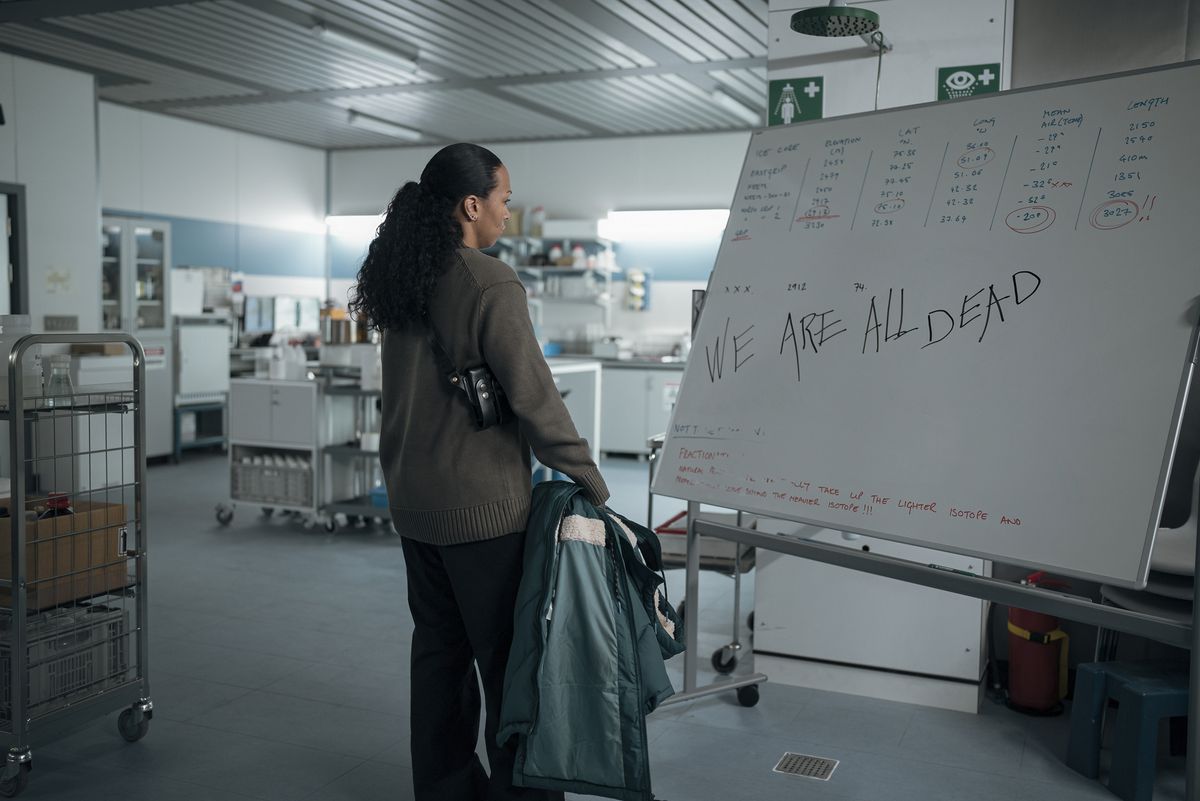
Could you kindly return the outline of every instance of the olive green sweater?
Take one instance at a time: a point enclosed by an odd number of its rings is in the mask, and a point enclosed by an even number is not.
[[[487,364],[506,393],[516,419],[481,431],[476,429],[465,395],[444,377],[421,325],[384,332],[382,348],[383,375],[380,455],[394,524],[401,535],[440,546],[486,539],[525,530],[531,502],[531,448],[541,462],[563,473],[585,488],[590,501],[601,505],[610,495],[585,441],[580,438],[557,389],[532,328],[524,287],[509,266],[474,249],[462,248],[439,280],[430,304],[430,319],[442,344],[459,370]]]

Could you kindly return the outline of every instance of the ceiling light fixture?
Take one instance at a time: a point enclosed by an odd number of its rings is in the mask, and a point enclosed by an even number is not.
[[[763,126],[763,116],[760,112],[753,110],[724,90],[719,88],[709,93],[712,100],[728,111],[734,114],[749,124],[758,127]]]
[[[618,242],[682,242],[695,243],[719,239],[726,226],[729,215],[729,209],[695,209],[691,210],[653,210],[609,211],[606,217],[598,221],[598,234],[602,238]]]
[[[321,21],[309,28],[310,32],[319,39],[336,47],[347,48],[371,55],[381,60],[399,61],[407,70],[414,71],[418,68],[419,51],[415,48],[388,47],[358,35],[331,26]]]
[[[348,113],[348,124],[352,127],[385,135],[397,139],[408,141],[419,141],[424,136],[420,131],[386,120],[366,115],[352,109]]]

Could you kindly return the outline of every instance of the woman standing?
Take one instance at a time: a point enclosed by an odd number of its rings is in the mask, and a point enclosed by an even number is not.
[[[494,244],[504,231],[511,192],[508,170],[490,150],[461,142],[442,149],[427,163],[419,182],[407,182],[396,193],[359,272],[350,310],[383,331],[382,426],[380,452],[393,522],[402,537],[414,630],[411,659],[411,751],[416,801],[486,801],[562,798],[557,794],[512,787],[513,750],[494,745],[532,491],[530,447],[541,462],[573,478],[597,505],[608,499],[607,487],[567,412],[534,335],[523,286],[509,266],[478,251]],[[484,365],[491,369],[514,414],[501,424],[478,431],[464,394],[451,382],[427,333],[431,331],[458,371]],[[475,665],[483,682],[490,779],[475,753],[481,711]]]

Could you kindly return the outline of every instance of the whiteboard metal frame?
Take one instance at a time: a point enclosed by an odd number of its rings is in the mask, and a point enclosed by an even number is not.
[[[1145,543],[1139,565],[1139,577],[1132,582],[1119,578],[1057,568],[1056,572],[1089,581],[1140,590],[1147,584],[1152,548],[1165,501],[1166,486],[1181,430],[1183,413],[1193,372],[1197,370],[1200,324],[1199,320],[1194,322],[1189,352],[1182,374],[1156,489],[1152,513],[1145,536]],[[1091,83],[1158,72],[1200,67],[1200,58],[1171,64],[1008,90],[999,94],[979,95],[952,101],[936,101],[845,115],[835,118],[809,120],[792,124],[789,128],[826,123],[831,119],[846,120],[913,110],[952,103],[987,102],[995,97]],[[738,507],[740,511],[805,524],[840,530],[923,547],[934,547],[960,554],[1041,570],[1046,566],[1012,556],[992,554],[967,548],[957,548],[942,544],[935,546],[930,543],[867,528],[841,525],[834,527],[823,521],[747,505]],[[706,286],[706,294],[712,289],[716,268],[730,243],[723,234],[717,257]],[[761,128],[753,131],[739,175],[743,175],[756,136],[773,129]],[[693,502],[684,495],[664,488],[656,493]],[[676,409],[676,405],[668,425],[668,437]],[[690,362],[684,374],[684,383],[691,366]],[[697,319],[693,337],[700,327]]]
[[[1200,799],[1200,626],[1186,624],[1095,602],[1088,598],[1020,583],[953,570],[814,541],[796,536],[767,533],[749,528],[698,519],[700,503],[689,500],[686,551],[685,603],[688,609],[698,610],[700,536],[707,536],[941,590],[1149,638],[1190,651],[1187,749],[1186,756],[1186,799]],[[694,622],[685,627],[684,690],[663,704],[681,703],[767,681],[767,676],[757,671],[697,688],[698,630]],[[1177,413],[1179,419],[1200,370],[1200,321],[1193,330],[1190,352],[1179,394]],[[1169,450],[1164,460],[1164,471],[1169,472],[1181,425],[1177,418]],[[1193,581],[1193,609],[1200,609],[1200,583]],[[1196,550],[1193,578],[1200,576],[1200,547]]]

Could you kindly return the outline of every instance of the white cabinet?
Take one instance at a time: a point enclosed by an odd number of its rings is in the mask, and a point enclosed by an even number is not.
[[[616,453],[648,454],[647,439],[664,432],[668,425],[683,372],[675,368],[647,368],[605,365],[603,373],[602,417],[603,451]]]
[[[295,448],[312,448],[316,446],[318,433],[317,416],[318,385],[314,382],[298,382],[247,380],[230,381],[230,437],[233,442]]]
[[[276,443],[303,446],[313,444],[317,435],[316,414],[316,403],[317,387],[315,383],[307,382],[303,384],[282,384],[272,387],[271,409],[272,413],[271,428],[271,440]]]
[[[580,437],[587,440],[593,459],[598,461],[602,447],[602,426],[600,400],[607,388],[602,388],[600,363],[589,359],[551,358],[548,362],[555,383],[563,397],[563,401]]]
[[[759,550],[755,582],[754,647],[773,680],[827,690],[975,711],[986,660],[986,601],[806,559]],[[866,536],[847,535],[823,528],[810,537],[813,541],[983,575],[991,574],[989,561]]]
[[[644,450],[648,438],[665,432],[669,424],[682,378],[682,371],[670,369],[649,370],[646,400],[646,436],[641,444]]]
[[[231,441],[254,441],[271,440],[270,436],[273,407],[271,403],[272,389],[267,382],[231,380],[229,428]]]

